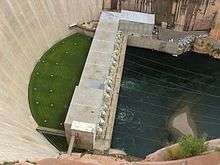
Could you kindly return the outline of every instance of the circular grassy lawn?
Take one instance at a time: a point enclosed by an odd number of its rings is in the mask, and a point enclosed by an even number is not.
[[[45,53],[39,61],[35,67],[32,74],[29,85],[29,103],[32,114],[38,125],[40,126],[58,129],[64,129],[64,122],[68,109],[75,87],[79,82],[83,68],[85,63],[92,39],[87,36],[79,34],[74,34],[64,39],[56,44]]]

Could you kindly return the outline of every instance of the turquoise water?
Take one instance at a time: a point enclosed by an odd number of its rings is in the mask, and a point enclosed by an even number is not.
[[[112,147],[124,150],[127,154],[139,157],[143,157],[148,154],[168,144],[176,141],[179,135],[169,129],[169,120],[171,116],[184,109],[189,113],[195,130],[197,135],[206,137],[209,139],[220,138],[220,61],[206,56],[190,52],[186,54],[176,57],[160,52],[131,47],[127,47],[126,56],[123,75],[120,92],[115,124],[113,134]]]

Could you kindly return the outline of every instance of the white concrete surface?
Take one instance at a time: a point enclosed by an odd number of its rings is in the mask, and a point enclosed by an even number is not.
[[[85,65],[83,70],[78,88],[74,92],[72,100],[65,121],[65,130],[68,142],[72,134],[70,133],[74,133],[74,136],[83,132],[85,137],[81,137],[79,146],[85,149],[91,149],[91,143],[97,149],[103,148],[108,150],[111,144],[111,139],[116,108],[120,83],[122,75],[123,65],[127,41],[127,37],[123,37],[124,35],[118,32],[120,28],[122,20],[127,21],[125,26],[133,26],[125,33],[133,33],[135,28],[135,24],[145,25],[141,29],[137,29],[135,32],[143,34],[146,25],[147,28],[147,34],[151,35],[152,33],[154,21],[154,15],[152,15],[128,11],[123,11],[120,13],[103,11],[100,17],[99,21]],[[93,136],[87,131],[88,135],[82,130],[71,130],[72,121],[80,122],[84,122],[85,126],[89,124],[96,124],[96,133],[97,135],[96,140],[98,141],[99,145],[94,144]],[[115,86],[117,86],[117,91],[115,91]],[[117,99],[113,99],[113,97],[117,97]],[[126,38],[125,42],[122,40]],[[121,51],[123,46],[123,52]],[[119,69],[120,65],[122,68]],[[107,147],[103,146],[106,144]],[[120,61],[121,58],[123,61]],[[149,24],[150,28],[148,28]]]
[[[119,27],[118,25],[119,30],[125,32],[123,33],[134,34],[132,33],[146,36],[152,36],[152,32],[154,27],[155,21],[155,16],[154,14],[150,14],[138,12],[123,10],[120,12],[111,12],[105,11],[107,12],[102,12],[102,14],[100,18],[101,21],[111,21],[114,23],[119,23]]]
[[[132,22],[141,23],[154,25],[155,23],[155,14],[150,14],[138,12],[135,12],[126,10],[122,10],[120,16],[120,20],[124,20]]]
[[[102,19],[102,15],[93,39],[87,59],[81,77],[78,88],[74,92],[74,93],[67,115],[65,122],[65,129],[67,140],[69,140],[72,132],[76,134],[81,134],[81,130],[75,131],[71,130],[72,121],[83,122],[87,125],[88,123],[98,125],[100,121],[100,111],[103,104],[103,100],[104,84],[106,78],[108,74],[111,63],[111,57],[114,50],[114,43],[117,31],[118,31],[118,21]],[[90,141],[86,138],[82,138],[86,141],[80,140],[79,147],[84,147],[84,149],[91,149],[89,144],[95,145],[94,144],[93,138],[88,131],[88,136],[85,133],[83,130],[85,137],[91,137]]]
[[[75,143],[76,147],[80,148],[84,148],[93,149],[93,145],[95,144],[96,130],[96,124],[91,123],[87,123],[83,122],[73,121],[71,127],[71,131],[72,131],[71,133],[76,139]],[[80,139],[80,141],[84,141],[84,143],[79,143],[78,145],[77,140],[78,139]],[[93,140],[90,140],[91,139]]]
[[[36,126],[37,126],[30,112],[28,100],[28,86],[31,74],[35,65],[45,51],[49,49],[53,44],[74,32],[68,29],[68,25],[98,19],[102,5],[102,0],[1,0],[0,3],[0,126],[0,163],[4,161],[22,160],[29,159],[29,160],[46,157],[56,156],[58,152],[44,137],[35,130]]]

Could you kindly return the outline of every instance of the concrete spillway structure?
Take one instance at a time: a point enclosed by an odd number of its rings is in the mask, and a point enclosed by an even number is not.
[[[72,149],[73,143],[75,143],[76,147],[90,150],[93,149],[101,151],[108,150],[110,147],[117,103],[125,55],[125,51],[127,46],[128,35],[132,33],[151,37],[154,25],[154,15],[128,11],[121,11],[120,13],[103,11],[101,15],[87,59],[81,78],[80,82],[74,93],[65,121],[65,131],[68,142],[70,140],[69,153]]]
[[[75,31],[68,29],[68,26],[74,24],[98,19],[102,6],[102,0],[42,0],[1,0],[0,3],[0,82],[0,153],[0,162],[7,161],[31,159],[55,156],[58,152],[44,137],[35,130],[37,126],[30,112],[28,101],[28,87],[30,76],[35,65],[43,53],[51,47],[54,43],[75,32]]]

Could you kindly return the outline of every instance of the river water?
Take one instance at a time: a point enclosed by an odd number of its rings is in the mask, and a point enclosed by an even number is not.
[[[177,113],[184,110],[189,114],[190,120],[195,132],[198,136],[204,136],[209,139],[220,138],[220,61],[197,53],[190,52],[180,56],[176,57],[160,52],[132,47],[127,47],[126,56],[122,80],[118,105],[113,134],[112,144],[112,148],[124,150],[127,154],[139,157],[143,157],[148,154],[160,148],[176,141],[180,135],[170,129],[169,123],[171,117]]]

